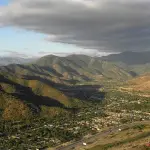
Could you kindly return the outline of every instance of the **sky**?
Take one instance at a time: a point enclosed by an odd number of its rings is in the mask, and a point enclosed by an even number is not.
[[[45,39],[45,35],[34,32],[23,30],[18,29],[14,28],[6,27],[0,29],[0,51],[2,55],[11,55],[15,56],[16,54],[19,56],[23,56],[27,55],[38,56],[47,54],[52,53],[60,54],[63,53],[71,53],[80,52],[80,49],[75,47],[75,46],[52,42],[50,42],[43,39]],[[16,53],[17,51],[18,53],[18,54]]]
[[[11,56],[14,55],[23,56],[27,55],[38,56],[45,55],[51,53],[60,54],[77,53],[93,55],[105,55],[113,53],[118,53],[126,51],[150,51],[150,0],[77,0],[8,0],[0,0],[0,51],[1,55],[7,54]]]

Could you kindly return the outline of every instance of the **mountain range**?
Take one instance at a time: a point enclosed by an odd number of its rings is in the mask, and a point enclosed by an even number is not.
[[[150,63],[150,53],[149,51],[139,52],[129,52],[128,51],[118,54],[113,54],[106,56],[101,57],[101,60],[104,60],[114,62],[121,62],[127,65],[141,65],[145,64]]]
[[[101,57],[100,59],[103,60],[111,62],[120,67],[124,69],[125,70],[129,71],[134,75],[136,76],[141,75],[145,73],[149,73],[150,71],[150,52],[148,51],[144,51],[146,52],[125,52],[118,54],[114,54],[106,56]]]
[[[6,57],[0,57],[0,66],[5,66],[11,64],[25,64],[33,61],[37,58],[28,58],[14,57],[10,57],[6,56],[8,57],[4,56]]]
[[[3,60],[15,63],[0,67],[0,90],[2,94],[4,94],[15,97],[21,101],[25,102],[28,106],[37,111],[39,111],[42,106],[55,107],[60,106],[58,107],[66,108],[74,106],[81,103],[81,99],[85,99],[84,98],[85,93],[80,90],[79,85],[94,84],[100,84],[105,81],[109,82],[114,81],[125,81],[130,80],[143,74],[150,71],[150,61],[149,57],[150,52],[143,52],[139,53],[135,52],[124,52],[124,53],[106,56],[104,57],[92,57],[84,55],[73,55],[62,57],[51,55],[45,56],[35,60],[16,59],[14,61],[8,58]],[[70,89],[74,88],[72,93],[66,91],[66,89]],[[85,95],[89,96],[88,91]]]

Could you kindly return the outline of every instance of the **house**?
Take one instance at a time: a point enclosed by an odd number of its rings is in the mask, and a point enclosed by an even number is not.
[[[88,143],[84,143],[83,141],[83,146],[86,146],[87,144]]]
[[[149,143],[145,144],[146,147],[150,147],[150,141]]]

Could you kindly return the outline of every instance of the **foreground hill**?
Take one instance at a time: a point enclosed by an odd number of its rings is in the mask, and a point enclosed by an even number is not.
[[[27,79],[21,80],[23,79],[19,79],[16,81],[14,81],[5,77],[1,76],[0,78],[1,78],[0,82],[1,88],[5,93],[16,97],[30,103],[32,103],[37,106],[39,105],[54,106],[58,106],[62,107],[64,104],[64,108],[65,106],[69,106],[71,101],[70,102],[71,98],[69,99],[70,98],[66,96],[60,91],[56,88],[49,84],[48,81],[46,84],[46,79],[44,83],[42,79],[42,78]],[[52,82],[51,83],[52,85]]]
[[[7,74],[7,76],[1,75],[0,76],[0,121],[2,117],[7,120],[15,120],[28,118],[31,114],[35,114],[37,115],[41,113],[44,115],[48,115],[50,118],[53,114],[54,116],[54,111],[56,114],[61,111],[66,111],[74,106],[80,104],[80,100],[77,99],[66,95],[61,90],[60,92],[59,87],[66,87],[59,84],[57,84],[47,79],[45,79],[39,76],[40,77],[32,76],[32,78],[31,78],[27,76],[23,78],[23,77],[18,75],[16,79],[16,74],[12,75]],[[53,111],[54,108],[58,108],[54,110]]]

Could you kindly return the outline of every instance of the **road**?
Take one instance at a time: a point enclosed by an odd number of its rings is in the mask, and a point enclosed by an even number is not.
[[[58,150],[71,150],[79,146],[82,146],[84,142],[85,143],[93,143],[95,140],[96,139],[98,138],[96,137],[100,138],[104,136],[106,136],[112,133],[114,133],[118,131],[118,128],[115,128],[111,130],[110,129],[106,131],[101,132],[86,139],[81,139],[83,140],[78,141],[66,146],[61,146],[55,149]]]
[[[119,127],[115,127],[101,132],[91,136],[89,138],[83,139],[82,139],[79,141],[74,142],[69,145],[65,146],[60,146],[54,149],[57,150],[73,150],[75,148],[80,147],[84,147],[83,144],[84,143],[93,143],[97,140],[103,137],[104,136],[106,136],[110,134],[115,133],[119,131],[119,129],[123,129],[122,130],[133,126],[137,124],[148,124],[149,126],[150,122],[150,121],[139,121],[141,122],[136,122],[128,124],[123,125]]]

